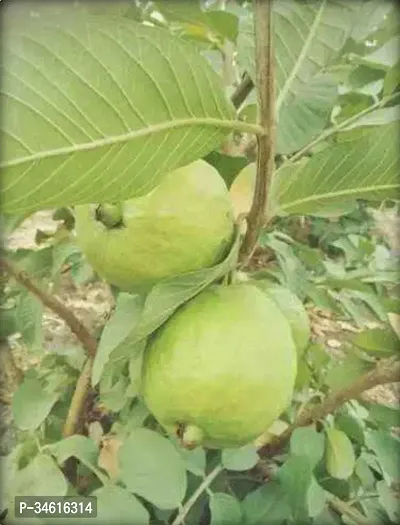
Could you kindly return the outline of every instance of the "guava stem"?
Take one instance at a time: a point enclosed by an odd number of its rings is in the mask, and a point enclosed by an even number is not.
[[[187,425],[182,428],[181,435],[181,442],[182,446],[188,449],[193,449],[200,445],[203,441],[204,437],[204,432],[198,427],[194,425]]]
[[[102,204],[97,207],[96,213],[96,219],[104,224],[108,228],[113,228],[117,226],[122,224],[123,219],[122,208],[120,204]]]

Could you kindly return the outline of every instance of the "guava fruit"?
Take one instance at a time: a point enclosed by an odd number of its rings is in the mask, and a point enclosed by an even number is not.
[[[299,356],[301,356],[308,344],[311,334],[309,318],[303,304],[293,292],[283,286],[279,285],[267,280],[253,280],[254,284],[261,290],[268,294],[270,297],[280,309],[287,319],[290,325],[294,342]]]
[[[97,273],[111,284],[125,291],[132,292],[146,291],[158,281],[164,278],[214,265],[222,260],[231,245],[234,228],[233,208],[228,191],[223,180],[215,169],[205,161],[199,160],[167,174],[158,186],[146,195],[117,204],[81,205],[75,208],[76,231],[77,241],[89,262]]]
[[[273,301],[255,286],[247,283],[241,283],[228,286],[218,285],[210,287],[180,308],[151,338],[145,350],[142,373],[141,393],[146,404],[155,417],[166,430],[179,436],[183,446],[190,448],[200,445],[210,448],[238,447],[251,442],[270,426],[289,404],[293,391],[297,366],[297,356],[288,321]]]

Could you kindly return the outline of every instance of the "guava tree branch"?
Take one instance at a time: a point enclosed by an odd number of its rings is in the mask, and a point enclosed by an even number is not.
[[[97,350],[97,341],[82,322],[55,296],[40,288],[26,272],[14,263],[4,258],[0,258],[0,267],[8,273],[18,282],[37,297],[45,306],[49,308],[63,320],[79,340],[86,351],[88,357],[77,383],[71,402],[64,427],[63,432],[64,437],[68,437],[76,433],[77,426],[84,408],[84,403],[90,387],[90,382],[91,372],[95,355]]]
[[[247,73],[245,73],[240,83],[235,90],[231,96],[231,102],[237,110],[242,104],[250,93],[254,87],[254,83],[250,77]]]
[[[373,525],[367,518],[356,509],[351,506],[351,505],[332,494],[327,494],[327,501],[330,507],[339,514],[343,514],[347,516],[352,519],[352,521],[358,525]]]
[[[0,267],[13,276],[15,280],[36,296],[43,304],[57,314],[60,318],[64,320],[67,325],[76,336],[82,344],[86,351],[88,356],[94,357],[97,349],[97,341],[90,333],[83,323],[76,317],[74,313],[70,310],[55,296],[50,294],[38,286],[28,274],[27,272],[20,268],[13,262],[4,258],[0,258]]]
[[[323,419],[348,401],[359,398],[362,393],[378,385],[400,381],[400,361],[395,358],[391,358],[380,361],[374,369],[360,377],[348,387],[327,396],[325,400],[320,404],[304,410],[286,430],[269,443],[261,447],[258,452],[261,457],[271,457],[280,451],[289,440],[294,430],[300,427],[309,425],[319,420]]]
[[[256,83],[259,111],[259,122],[265,133],[257,137],[258,145],[256,180],[252,204],[247,220],[248,224],[246,233],[241,247],[240,260],[242,264],[246,263],[252,255],[260,232],[265,223],[265,214],[270,184],[275,166],[274,162],[275,150],[275,90],[274,57],[272,41],[272,0],[253,0],[255,27],[256,61]]]

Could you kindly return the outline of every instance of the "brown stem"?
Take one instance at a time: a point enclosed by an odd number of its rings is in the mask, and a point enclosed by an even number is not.
[[[351,518],[353,522],[354,522],[358,525],[373,525],[371,521],[370,521],[361,513],[346,502],[342,501],[342,500],[330,493],[327,497],[328,503],[332,509],[341,515],[343,514]]]
[[[231,96],[231,101],[235,108],[239,108],[251,92],[254,86],[253,82],[249,75],[245,73],[242,80],[234,92]]]
[[[0,259],[0,267],[13,276],[15,280],[36,296],[44,305],[52,310],[62,319],[63,319],[72,332],[76,335],[86,350],[88,356],[94,357],[97,349],[97,342],[84,325],[56,296],[50,294],[36,285],[28,274],[14,263],[4,258]]]
[[[253,253],[258,237],[266,219],[265,214],[270,184],[274,170],[275,140],[275,93],[274,86],[275,82],[273,49],[272,40],[272,0],[253,0],[255,25],[256,57],[256,82],[259,111],[259,118],[261,126],[266,132],[257,138],[258,142],[257,169],[254,193],[252,204],[247,220],[248,224],[246,233],[241,247],[240,262],[245,265]]]
[[[66,438],[75,434],[82,414],[88,392],[89,392],[92,372],[94,359],[89,356],[80,375],[76,384],[75,390],[70,404],[66,420],[63,429],[63,436]]]
[[[319,420],[323,419],[345,403],[353,399],[359,398],[362,393],[378,385],[400,381],[400,362],[394,358],[391,358],[386,360],[379,362],[373,370],[363,375],[348,387],[329,395],[324,402],[307,410],[304,410],[290,426],[281,434],[266,445],[263,446],[258,450],[260,457],[270,457],[279,452],[288,441],[296,428],[309,425]]]

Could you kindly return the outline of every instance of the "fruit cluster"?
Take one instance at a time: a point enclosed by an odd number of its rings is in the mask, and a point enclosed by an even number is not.
[[[265,280],[245,280],[228,285],[213,284],[179,309],[149,339],[143,361],[141,395],[154,416],[167,431],[179,436],[183,446],[190,448],[200,445],[211,448],[236,447],[253,441],[270,427],[290,403],[296,378],[297,362],[306,346],[310,335],[308,318],[302,303],[287,289]],[[231,198],[223,180],[215,169],[204,161],[200,160],[169,173],[157,187],[147,195],[118,204],[88,205],[76,207],[76,230],[78,243],[96,272],[111,284],[125,291],[144,294],[156,283],[165,278],[215,265],[223,260],[232,243],[234,232],[234,213]]]

